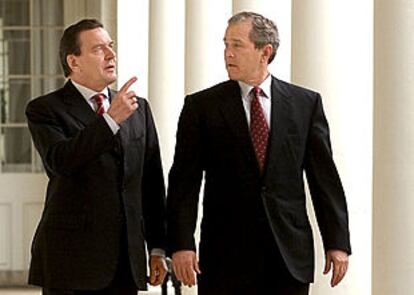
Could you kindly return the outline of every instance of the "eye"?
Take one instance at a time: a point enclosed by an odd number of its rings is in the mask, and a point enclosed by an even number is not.
[[[94,52],[98,52],[103,50],[103,45],[98,45],[94,47],[93,50]]]

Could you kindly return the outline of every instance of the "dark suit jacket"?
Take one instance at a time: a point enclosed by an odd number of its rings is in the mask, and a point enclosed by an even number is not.
[[[167,200],[167,229],[170,252],[185,249],[196,249],[193,235],[196,223],[198,197],[203,170],[205,174],[203,217],[201,228],[200,261],[202,275],[222,273],[227,280],[231,278],[234,267],[225,272],[226,264],[244,265],[237,261],[256,254],[245,247],[255,230],[251,225],[264,217],[270,225],[274,239],[291,274],[301,282],[313,281],[314,263],[313,236],[306,211],[304,184],[304,170],[307,177],[315,210],[325,249],[341,249],[351,253],[348,228],[348,213],[342,185],[332,158],[328,127],[319,94],[272,78],[271,103],[271,126],[266,168],[263,176],[260,175],[251,140],[238,82],[228,81],[187,97],[179,121],[174,163],[169,176],[169,186]]]
[[[134,279],[141,290],[146,288],[146,264],[145,240],[149,248],[164,248],[165,240],[164,208],[165,192],[158,140],[152,116],[147,101],[138,97],[139,108],[122,125],[115,137],[103,117],[97,115],[69,80],[63,88],[29,102],[26,111],[29,126],[34,143],[42,158],[49,180],[44,210],[32,243],[32,257],[29,279],[29,283],[51,288],[76,289],[100,289],[109,284],[114,275],[118,262],[122,234],[127,233],[129,255]]]

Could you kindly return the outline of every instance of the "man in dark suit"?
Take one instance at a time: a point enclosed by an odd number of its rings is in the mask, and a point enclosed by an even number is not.
[[[306,172],[308,182],[326,253],[325,274],[333,267],[331,285],[335,286],[341,281],[347,270],[350,248],[347,207],[342,186],[332,157],[328,126],[323,110],[320,94],[279,80],[269,74],[268,65],[273,59],[279,44],[278,32],[273,22],[258,14],[243,12],[231,17],[224,37],[226,66],[230,80],[186,97],[178,126],[175,158],[169,177],[169,187],[167,197],[167,235],[175,273],[185,285],[194,285],[197,281],[200,295],[245,295],[263,294],[292,295],[307,294],[314,275],[314,254],[312,233],[306,210],[303,173]],[[194,232],[196,224],[199,192],[203,173],[205,181],[199,255],[200,265],[197,258]]]
[[[154,123],[148,103],[127,89],[137,80],[132,77],[117,93],[107,87],[116,80],[116,58],[112,40],[107,32],[97,20],[85,19],[65,29],[60,45],[60,56],[65,75],[69,79],[63,88],[35,99],[28,104],[26,111],[29,126],[34,143],[42,158],[49,180],[44,210],[33,241],[29,283],[43,286],[43,294],[136,294],[147,287],[146,246],[149,250],[150,284],[157,285],[163,281],[166,271],[166,266],[163,254],[165,245],[165,192],[158,140]]]

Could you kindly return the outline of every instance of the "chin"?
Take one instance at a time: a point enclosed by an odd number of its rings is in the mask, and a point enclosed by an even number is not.
[[[239,79],[238,71],[236,69],[232,68],[228,68],[227,70],[228,76],[231,80],[237,80],[238,77]]]
[[[114,74],[115,75],[111,75],[106,78],[108,84],[111,84],[115,82],[117,78],[118,77]]]
[[[238,80],[238,76],[230,73],[228,73],[228,76],[230,80]]]

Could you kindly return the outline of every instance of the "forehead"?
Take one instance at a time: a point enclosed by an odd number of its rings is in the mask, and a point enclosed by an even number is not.
[[[112,40],[106,30],[102,28],[94,28],[96,29],[87,30],[80,32],[79,37],[80,46],[82,47],[87,46],[93,46],[97,44],[103,43],[107,43],[112,42]]]
[[[241,41],[245,40],[249,40],[249,36],[252,28],[252,25],[250,20],[246,20],[246,21],[239,22],[232,24],[230,24],[227,28],[224,39],[228,41],[241,40]]]

